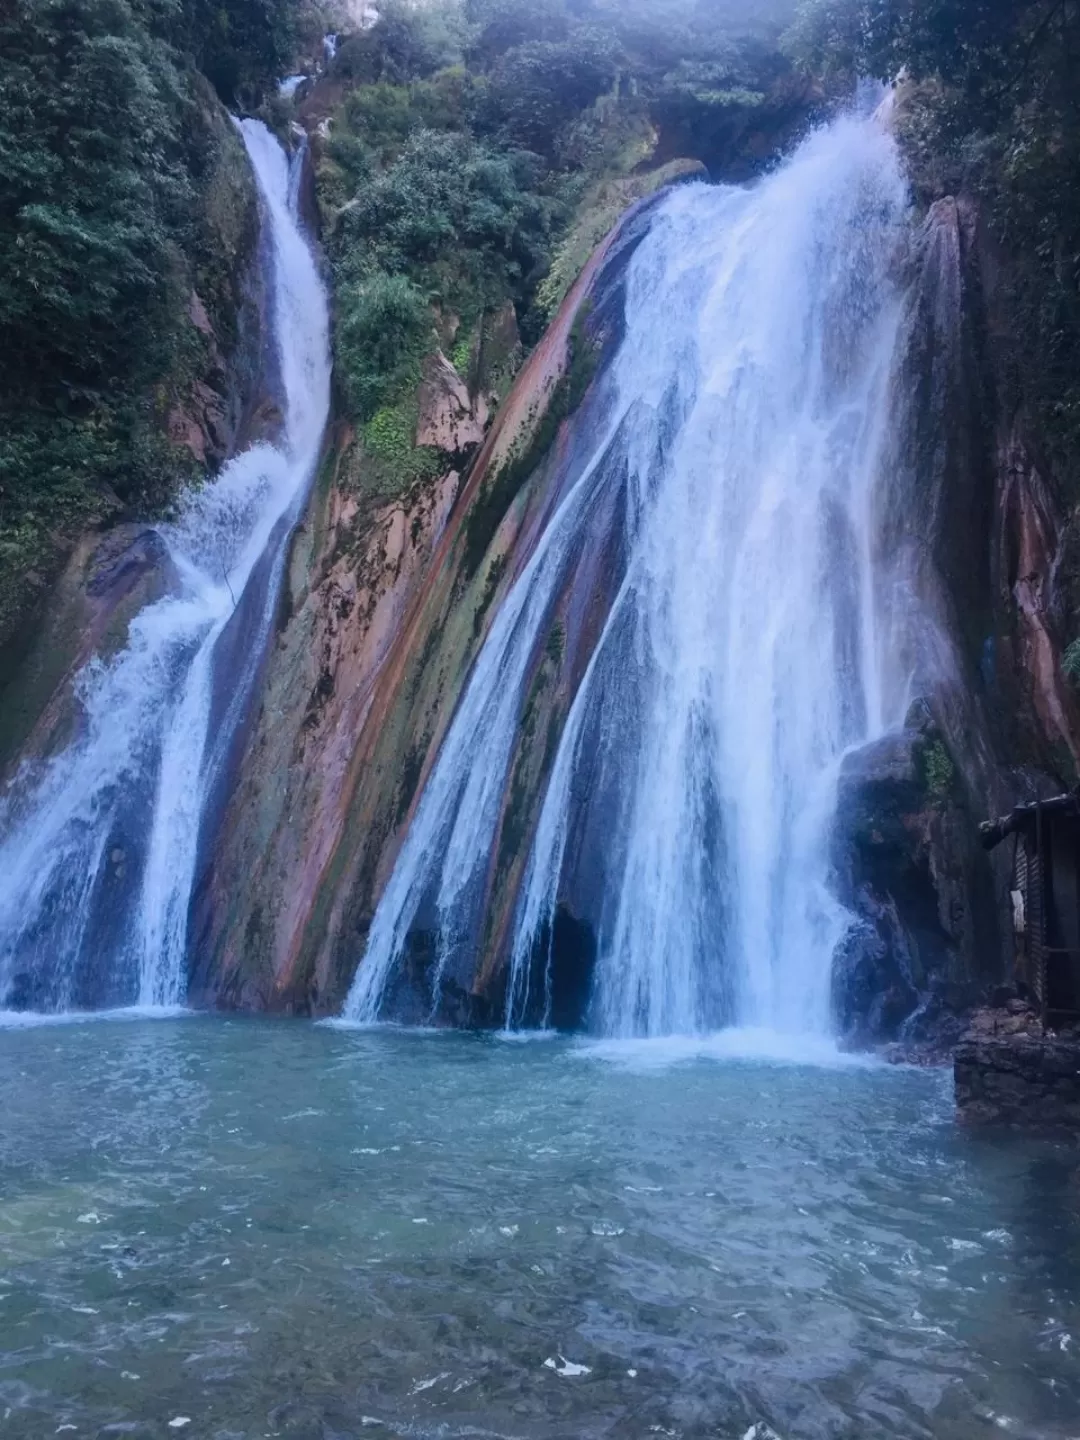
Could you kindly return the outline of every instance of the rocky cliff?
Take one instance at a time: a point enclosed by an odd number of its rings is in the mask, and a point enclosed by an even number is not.
[[[420,394],[417,443],[437,446],[446,463],[399,498],[380,499],[348,427],[340,429],[293,551],[284,611],[266,673],[263,701],[241,764],[239,783],[206,867],[196,906],[198,934],[192,998],[208,1004],[334,1014],[340,1008],[364,948],[368,925],[470,670],[506,592],[527,564],[537,537],[565,485],[577,428],[589,424],[589,384],[616,337],[618,308],[611,300],[649,201],[632,208],[594,253],[477,449],[490,403],[483,362],[470,391],[441,354],[430,360]],[[597,605],[587,605],[536,659],[535,697],[491,873],[489,968],[463,980],[451,1020],[484,1022],[501,982],[499,930],[521,869],[545,748],[528,742],[564,714],[588,652],[584,631],[596,631]],[[601,573],[601,553],[587,561]],[[494,357],[505,366],[505,342]]]
[[[927,621],[909,658],[914,676],[910,719],[903,733],[849,759],[842,777],[836,860],[842,895],[860,918],[837,968],[835,1003],[848,1032],[862,1040],[901,1036],[910,1042],[953,1040],[962,1028],[958,1017],[992,981],[1011,978],[1010,858],[1000,851],[991,862],[978,846],[977,823],[1026,800],[1058,793],[1076,783],[1080,711],[1062,666],[1072,602],[1069,558],[1074,530],[1069,505],[1040,458],[1039,432],[1017,396],[1009,334],[1009,259],[993,244],[978,201],[965,194],[938,199],[926,214],[914,253],[907,351],[898,378],[909,400],[896,466],[910,468],[915,504],[892,521],[891,545],[907,551]]]
[[[340,430],[293,553],[287,600],[239,781],[199,889],[193,997],[200,1003],[328,1014],[339,1010],[364,950],[370,921],[478,650],[571,472],[575,439],[593,420],[584,392],[617,335],[619,265],[641,216],[635,209],[600,247],[519,379],[475,458],[489,408],[481,376],[469,388],[441,354],[428,362],[415,441],[443,455],[444,463],[401,496],[380,499],[347,428]],[[905,415],[892,461],[913,501],[886,520],[886,538],[918,590],[919,621],[903,640],[913,675],[909,721],[904,732],[849,758],[843,773],[834,847],[837,888],[858,918],[837,966],[834,1002],[844,1028],[857,1042],[948,1040],[984,987],[1009,973],[1008,876],[978,844],[978,823],[1024,797],[1058,790],[1075,776],[1076,702],[1062,671],[1062,560],[1071,532],[1040,469],[1026,417],[1011,406],[996,326],[1004,261],[990,246],[973,200],[946,196],[929,209],[911,252],[906,344],[894,381]],[[597,515],[564,587],[531,680],[488,874],[484,929],[467,972],[442,979],[442,1019],[452,1023],[489,1023],[503,1014],[507,932],[553,751],[620,574],[616,523]],[[558,913],[553,979],[560,1022],[573,1026],[583,1018],[595,945],[583,896],[568,896]],[[395,1015],[428,1017],[432,952],[420,926],[390,1000]]]

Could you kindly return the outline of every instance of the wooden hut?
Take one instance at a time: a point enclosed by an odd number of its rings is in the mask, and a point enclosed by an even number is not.
[[[1080,790],[1063,796],[1018,807],[1009,816],[981,827],[983,843],[988,851],[1010,841],[1013,847],[1011,897],[1016,953],[1016,976],[1049,1024],[1075,1021],[1080,1015]]]

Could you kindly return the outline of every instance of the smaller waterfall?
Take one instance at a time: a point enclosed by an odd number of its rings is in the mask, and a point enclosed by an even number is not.
[[[611,483],[624,487],[628,559],[622,585],[571,709],[553,765],[518,907],[508,998],[508,1024],[523,1016],[538,937],[549,932],[591,812],[604,818],[593,824],[589,870],[602,892],[588,898],[599,951],[590,1023],[608,1036],[691,1034],[731,1025],[819,1035],[829,1033],[831,960],[849,919],[829,891],[829,841],[842,756],[902,720],[907,683],[889,643],[891,558],[883,552],[880,513],[891,442],[892,378],[903,331],[904,297],[897,274],[910,206],[895,144],[879,118],[846,117],[812,136],[783,168],[750,189],[685,187],[665,200],[627,272],[626,334],[612,365],[607,426],[503,608],[480,655],[377,912],[345,1016],[365,1023],[383,1017],[388,983],[420,918],[437,934],[436,998],[448,963],[475,939],[531,662],[543,643],[596,497]]]
[[[104,1004],[177,1005],[184,1000],[188,912],[205,809],[235,726],[241,720],[272,621],[289,534],[316,468],[329,410],[330,370],[327,302],[313,255],[299,227],[295,167],[261,121],[237,122],[260,190],[272,256],[272,320],[283,398],[284,430],[276,444],[258,444],[232,461],[214,481],[183,499],[176,522],[159,528],[178,582],[171,595],[145,608],[132,622],[126,647],[112,659],[90,663],[77,682],[84,722],[76,742],[41,768],[21,776],[0,804],[0,1006],[20,989],[38,1009]],[[220,643],[235,619],[244,625],[242,659]]]

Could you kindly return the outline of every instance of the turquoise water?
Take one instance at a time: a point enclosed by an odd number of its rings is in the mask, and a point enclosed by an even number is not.
[[[0,1031],[0,1436],[175,1437],[366,1437],[735,1437],[763,1421],[784,1437],[1080,1435],[1080,1149],[966,1132],[953,1121],[948,1075],[882,1068],[794,1066],[646,1046],[592,1050],[566,1042],[339,1031],[294,1024],[191,1019],[53,1025]]]

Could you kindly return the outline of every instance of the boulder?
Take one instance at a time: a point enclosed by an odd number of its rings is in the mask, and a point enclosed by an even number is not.
[[[936,1054],[949,1049],[962,1031],[961,1015],[974,1003],[987,968],[987,957],[997,955],[996,910],[990,866],[978,843],[978,831],[944,741],[920,706],[915,708],[904,731],[883,738],[848,756],[840,776],[833,856],[839,896],[855,918],[834,970],[834,1008],[843,1031],[853,1043],[867,1045],[896,1040]]]

